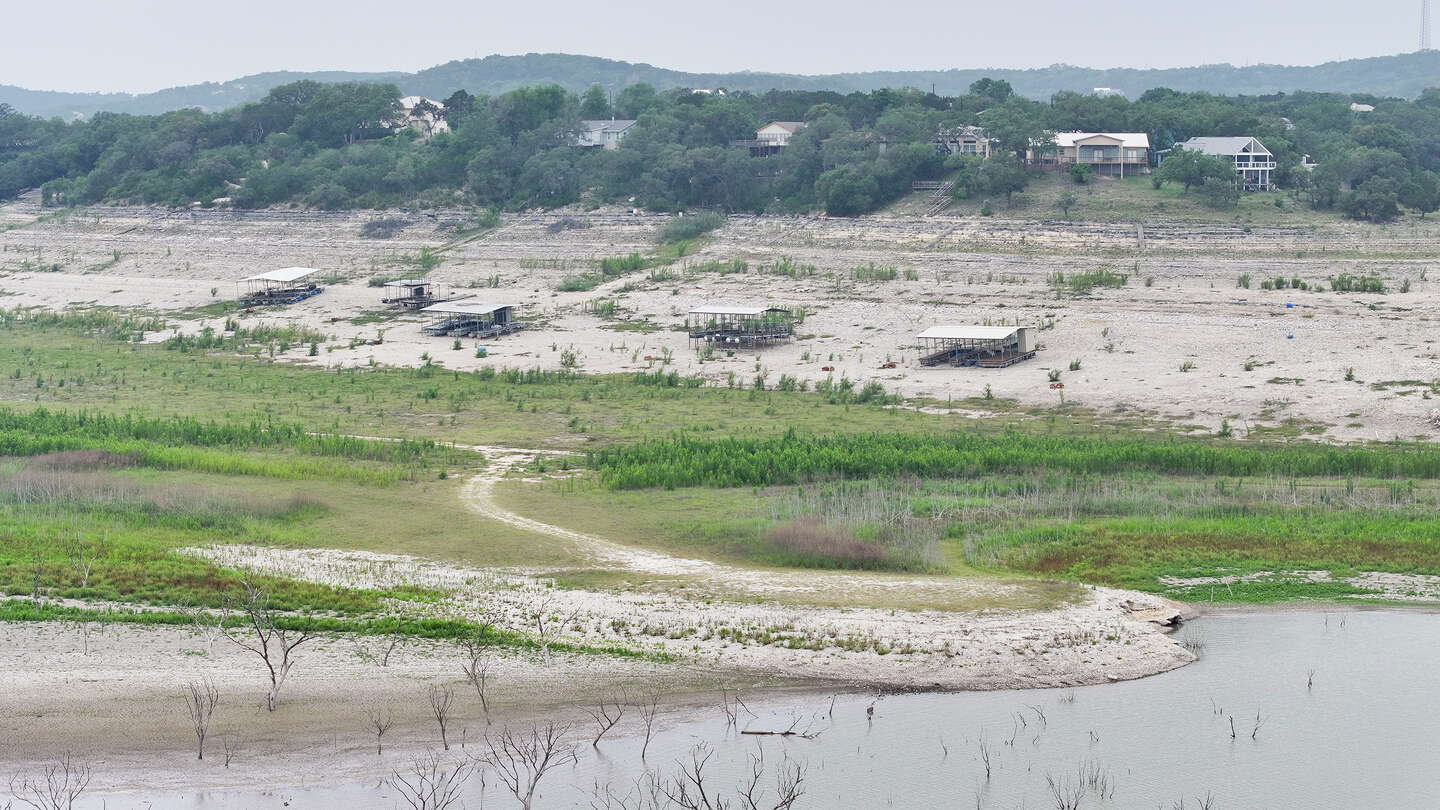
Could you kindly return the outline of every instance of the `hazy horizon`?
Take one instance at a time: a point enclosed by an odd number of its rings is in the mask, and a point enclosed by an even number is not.
[[[783,7],[747,0],[729,5],[723,18],[676,14],[673,5],[644,0],[624,12],[563,0],[539,14],[497,15],[451,0],[427,4],[424,18],[397,22],[392,5],[363,0],[343,4],[328,0],[299,7],[270,0],[232,7],[153,0],[137,6],[83,1],[79,6],[23,6],[8,12],[15,30],[45,32],[53,36],[14,38],[0,53],[0,82],[33,90],[137,93],[274,71],[414,71],[453,60],[498,54],[567,53],[608,58],[691,72],[853,73],[877,70],[1028,69],[1063,63],[1084,67],[1170,68],[1222,63],[1303,65],[1408,52],[1419,44],[1419,0],[1377,0],[1361,17],[1333,2],[1295,12],[1257,10],[1255,2],[1216,0],[1205,6],[1156,8],[1136,0],[1117,0],[1102,14],[1079,12],[1067,4],[1040,2],[1018,18],[1005,8],[957,8],[912,0],[890,4],[882,17],[855,0],[798,0]]]

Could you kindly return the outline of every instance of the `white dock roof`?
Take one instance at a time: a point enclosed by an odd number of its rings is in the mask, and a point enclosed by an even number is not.
[[[702,305],[691,309],[689,314],[702,315],[761,315],[766,312],[779,310],[782,308],[769,306],[733,305],[715,304],[717,305]]]
[[[484,315],[515,306],[511,304],[499,304],[473,299],[465,299],[463,300],[444,302],[425,307],[419,311],[429,313],[465,315]]]
[[[247,277],[243,281],[271,281],[283,283],[293,282],[319,272],[317,268],[289,267],[269,271]]]
[[[965,325],[937,325],[929,328],[919,334],[916,338],[923,339],[976,340],[1001,340],[1015,334],[1020,327],[977,326]]]

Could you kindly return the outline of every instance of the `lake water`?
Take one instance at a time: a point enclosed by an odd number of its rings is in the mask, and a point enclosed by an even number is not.
[[[730,729],[719,709],[664,729],[651,741],[647,762],[669,774],[698,742],[713,745],[709,786],[728,794],[759,750],[772,767],[787,755],[805,764],[805,793],[795,808],[1056,808],[1052,787],[1089,808],[1200,808],[1209,796],[1212,808],[1435,808],[1440,800],[1440,614],[1379,610],[1347,613],[1287,612],[1206,617],[1183,628],[1177,637],[1204,642],[1199,662],[1177,671],[1137,681],[1074,689],[891,696],[878,700],[851,695],[834,701],[818,698],[778,705],[752,701],[740,728],[781,730],[795,723],[822,733],[812,739],[747,736]],[[312,808],[316,810],[407,807],[374,783],[317,790],[146,797],[108,795],[106,808]],[[541,786],[536,808],[591,807],[594,785],[611,783],[621,795],[640,773],[639,739],[624,737],[603,742],[598,753],[584,743],[578,763],[551,774]],[[482,799],[485,807],[517,806],[491,788]],[[464,806],[481,807],[478,779],[472,780]],[[982,760],[982,743],[992,762],[988,778]]]

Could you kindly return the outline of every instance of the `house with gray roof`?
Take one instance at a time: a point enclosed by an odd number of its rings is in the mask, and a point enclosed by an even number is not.
[[[1189,139],[1177,147],[1227,159],[1235,165],[1237,186],[1246,191],[1268,191],[1274,188],[1272,177],[1276,164],[1273,154],[1255,138],[1246,136],[1223,137],[1203,136]]]
[[[582,120],[576,138],[575,145],[585,148],[602,148],[608,150],[616,149],[629,131],[635,124],[636,120]]]

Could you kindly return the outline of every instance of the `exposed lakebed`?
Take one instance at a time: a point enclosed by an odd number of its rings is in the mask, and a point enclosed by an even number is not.
[[[737,725],[746,730],[808,730],[814,738],[739,735],[716,708],[662,727],[649,746],[647,762],[669,777],[702,741],[715,749],[707,769],[709,788],[727,794],[749,768],[749,754],[764,750],[768,789],[785,754],[805,765],[805,795],[795,807],[1055,807],[1052,790],[1080,798],[1079,808],[1199,807],[1208,795],[1216,808],[1433,806],[1440,753],[1440,692],[1433,674],[1440,669],[1440,614],[1387,609],[1349,612],[1283,611],[1209,616],[1186,625],[1176,637],[1200,647],[1200,660],[1179,670],[1140,680],[1073,689],[838,697],[833,704],[825,697],[750,700]],[[301,788],[246,792],[87,796],[83,806],[117,808],[304,807],[308,808],[407,807],[377,775],[367,783]],[[536,807],[589,807],[597,784],[624,796],[641,774],[640,738],[627,736],[579,746],[579,763],[554,772],[542,783]],[[495,791],[493,776],[487,779],[485,807],[514,806],[514,800]],[[464,807],[481,806],[479,777],[470,780]],[[990,753],[988,779],[982,751]],[[465,751],[479,753],[473,739]]]

